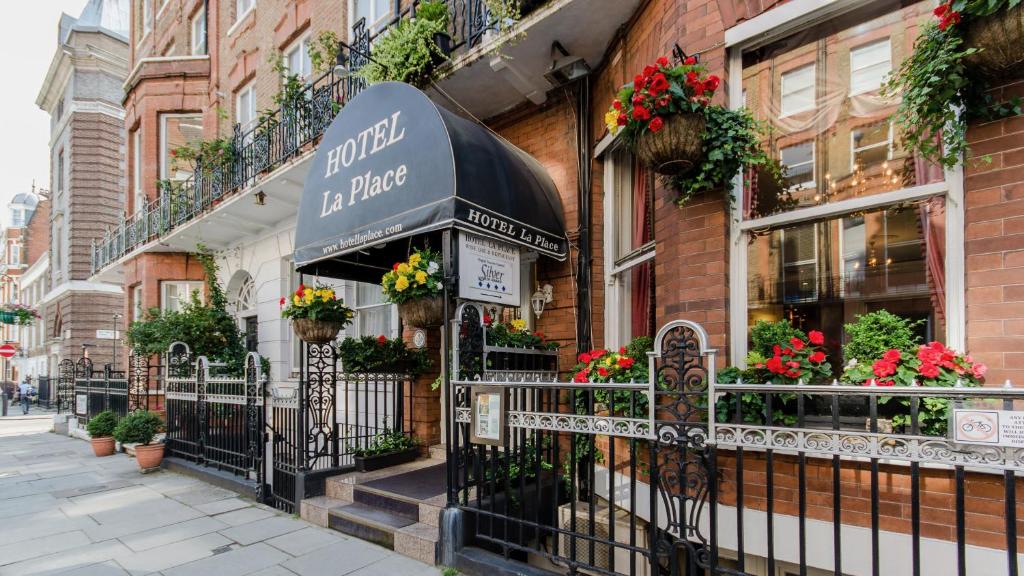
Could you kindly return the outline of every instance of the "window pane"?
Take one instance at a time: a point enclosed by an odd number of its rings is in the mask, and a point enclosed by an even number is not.
[[[810,175],[807,168],[792,170],[784,191],[766,174],[759,173],[749,199],[744,205],[744,218],[755,218],[796,209],[943,181],[942,169],[891,142],[889,123],[899,104],[898,98],[884,98],[875,90],[885,76],[912,52],[913,44],[923,24],[931,20],[934,2],[916,2],[878,16],[878,11],[859,10],[811,27],[783,40],[743,53],[743,88],[748,106],[756,118],[769,124],[772,130],[765,144],[775,156],[791,167],[798,162],[789,158],[797,145],[813,145],[814,171]],[[813,103],[813,111],[797,114],[792,112]]]
[[[783,148],[780,152],[780,161],[786,169],[786,182],[789,187],[806,187],[814,185],[814,142],[811,141]]]
[[[194,145],[202,140],[202,115],[190,115],[188,116],[167,116],[163,117],[162,144],[163,155],[161,168],[162,177],[166,179],[180,180],[190,178],[194,169],[190,162],[176,160],[173,153],[177,148],[186,145]]]
[[[359,309],[357,313],[358,314],[359,336],[378,336],[382,335],[390,337],[392,332],[391,328],[392,324],[392,306],[387,305],[368,308]]]
[[[788,319],[803,330],[822,330],[825,334],[830,360],[837,369],[842,366],[841,347],[844,336],[841,325],[854,321],[857,315],[884,309],[907,318],[925,320],[921,338],[942,340],[944,336],[944,233],[945,211],[942,197],[920,203],[774,230],[753,238],[748,248],[748,320],[750,327],[758,320]]]
[[[358,307],[370,305],[381,304],[385,302],[383,294],[380,285],[360,282],[357,282],[356,305]]]

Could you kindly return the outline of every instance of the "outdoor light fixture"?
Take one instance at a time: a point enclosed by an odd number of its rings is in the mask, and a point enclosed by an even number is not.
[[[256,206],[264,206],[266,202],[266,194],[261,189],[254,194],[254,202]]]
[[[563,86],[586,76],[590,73],[591,68],[582,57],[571,55],[558,41],[554,41],[551,48],[552,62],[549,71],[545,74],[545,78],[555,87]],[[562,55],[557,57],[556,52]]]
[[[536,317],[541,317],[546,304],[552,302],[553,298],[553,288],[550,284],[546,284],[543,286],[538,288],[531,297],[531,304]]]
[[[367,61],[374,62],[387,70],[386,66],[378,62],[374,61],[370,55],[354,48],[345,42],[339,42],[339,47],[335,65],[333,68],[333,75],[340,77],[345,77],[350,75],[351,71],[349,67],[349,60],[351,59],[344,54],[345,49],[363,58]]]

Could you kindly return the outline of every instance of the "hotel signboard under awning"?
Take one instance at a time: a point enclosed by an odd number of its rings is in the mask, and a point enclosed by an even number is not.
[[[303,273],[376,281],[394,260],[405,258],[412,238],[450,227],[514,244],[559,260],[565,260],[568,249],[561,201],[553,182],[539,162],[483,126],[436,105],[421,91],[402,83],[382,83],[367,88],[346,105],[322,138],[306,181],[298,216],[294,256],[296,268]]]

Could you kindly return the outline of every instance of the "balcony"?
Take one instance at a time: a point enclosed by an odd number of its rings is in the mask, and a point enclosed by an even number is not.
[[[362,79],[348,75],[336,75],[333,70],[310,82],[300,95],[246,132],[236,126],[230,140],[234,153],[229,166],[221,167],[196,166],[195,177],[178,183],[132,216],[126,218],[92,245],[92,271],[100,280],[118,282],[120,263],[143,251],[192,251],[199,241],[215,249],[243,240],[246,235],[269,229],[293,216],[315,144],[347,101],[363,89]],[[527,102],[542,104],[553,87],[544,77],[551,63],[552,44],[556,41],[592,66],[597,66],[618,28],[630,17],[641,0],[557,0],[524,2],[524,12],[507,37],[499,37],[497,24],[483,0],[450,0],[449,32],[453,39],[452,59],[428,93],[447,107],[456,107],[484,120]],[[363,19],[353,25],[349,68],[355,70],[366,63],[374,41],[383,30],[370,31]],[[258,187],[276,207],[260,210],[244,198]],[[386,24],[392,27],[402,19],[415,17],[416,0]]]

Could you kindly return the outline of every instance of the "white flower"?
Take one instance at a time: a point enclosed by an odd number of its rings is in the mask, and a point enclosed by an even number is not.
[[[854,358],[849,361],[846,366],[846,369],[854,368],[857,364],[857,360]]]
[[[437,272],[439,269],[439,265],[435,262],[431,261],[428,265],[427,271],[429,274],[433,274]]]

